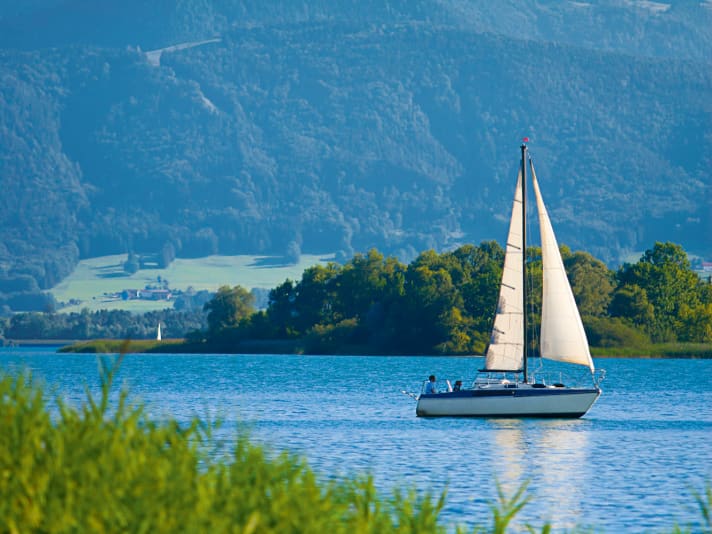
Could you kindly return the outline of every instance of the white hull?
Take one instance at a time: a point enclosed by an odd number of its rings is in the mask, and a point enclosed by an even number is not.
[[[521,384],[517,388],[487,387],[439,394],[421,395],[418,399],[416,414],[423,417],[441,417],[445,416],[466,417],[559,417],[573,418],[580,417],[586,413],[600,395],[600,389],[566,388],[535,388]]]

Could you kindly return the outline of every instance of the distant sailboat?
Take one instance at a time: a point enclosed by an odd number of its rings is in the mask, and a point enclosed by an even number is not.
[[[160,341],[161,339],[162,341],[161,327],[160,323],[158,323],[156,340]]]
[[[591,372],[591,387],[565,387],[560,380],[547,380],[544,375],[530,376],[527,363],[527,333],[526,306],[528,289],[525,277],[526,267],[526,216],[527,145],[521,144],[521,164],[516,186],[497,309],[490,343],[485,357],[485,368],[481,370],[471,387],[432,393],[426,388],[418,397],[416,412],[418,416],[531,417],[579,417],[585,414],[601,394],[583,325],[567,277],[554,233],[541,195],[531,159],[529,163],[540,224],[543,272],[543,287],[541,321],[540,350],[541,357],[588,367]]]

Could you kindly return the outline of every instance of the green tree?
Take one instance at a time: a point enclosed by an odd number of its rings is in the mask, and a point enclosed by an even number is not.
[[[682,306],[680,312],[680,322],[682,327],[679,336],[680,341],[693,342],[712,342],[712,304],[711,303],[700,304],[694,308],[686,305]]]
[[[634,325],[629,320],[619,317],[596,317],[588,316],[584,322],[589,343],[594,346],[601,347],[623,347],[630,346],[638,348],[649,344],[650,340],[647,335]]]
[[[467,244],[449,254],[459,262],[463,276],[459,289],[463,299],[464,310],[471,320],[473,331],[470,335],[486,339],[494,317],[504,259],[504,250],[496,241],[482,242],[478,248]],[[484,351],[484,345],[477,350]]]
[[[453,283],[450,273],[444,268],[431,268],[427,263],[438,263],[437,255],[432,251],[425,252],[408,267],[405,280],[405,293],[403,303],[396,316],[400,334],[398,337],[403,350],[415,353],[431,353],[443,349],[447,343],[459,335],[452,327],[461,327],[462,323],[458,319],[464,306],[461,295]]]
[[[296,298],[296,285],[292,280],[289,279],[270,291],[269,298],[269,302],[266,314],[268,320],[274,328],[277,337],[282,338],[294,337],[298,335],[295,324],[295,320],[297,313],[295,304]]]
[[[204,310],[208,313],[207,318],[209,333],[212,335],[218,334],[228,329],[237,327],[240,321],[254,312],[254,296],[246,289],[238,285],[232,288],[225,286],[220,287],[214,297],[204,305]]]
[[[87,308],[83,308],[78,316],[78,319],[75,324],[72,330],[72,337],[79,339],[89,339],[92,329],[92,318],[90,313]]]
[[[373,311],[374,307],[391,302],[404,294],[405,267],[397,259],[392,257],[385,259],[383,255],[375,249],[371,249],[366,255],[356,254],[353,259],[344,266],[338,276],[336,282],[339,312],[342,317],[355,317],[362,321]]]
[[[618,272],[619,290],[632,286],[637,286],[642,289],[653,308],[653,314],[646,327],[654,342],[674,341],[681,337],[684,324],[680,319],[683,306],[695,309],[700,305],[701,280],[691,268],[687,255],[680,245],[668,242],[664,243],[656,242],[653,248],[646,251],[636,264],[626,264]]]
[[[128,253],[127,261],[123,265],[123,269],[126,273],[130,274],[134,274],[139,270],[140,266],[139,259],[137,255],[133,252]]]
[[[439,318],[439,322],[442,326],[446,336],[446,340],[440,343],[435,346],[435,352],[443,354],[465,354],[473,352],[472,339],[470,335],[472,320],[468,317],[457,307],[453,307],[440,314]]]
[[[302,335],[315,325],[320,324],[329,324],[337,322],[343,319],[335,310],[335,299],[336,293],[335,280],[342,268],[336,263],[329,263],[325,266],[317,265],[304,270],[301,281],[297,284],[294,293],[294,316],[291,321],[297,334]]]
[[[41,339],[44,332],[48,331],[50,318],[48,314],[33,312],[31,313],[24,313],[13,315],[5,334],[8,339]]]
[[[634,324],[643,327],[654,323],[655,316],[654,306],[649,302],[647,292],[638,285],[632,284],[623,286],[616,290],[612,298],[609,308],[610,315],[613,317],[625,318]]]
[[[614,289],[614,273],[602,262],[586,252],[578,251],[565,257],[564,263],[576,302],[582,316],[602,317],[606,315]]]

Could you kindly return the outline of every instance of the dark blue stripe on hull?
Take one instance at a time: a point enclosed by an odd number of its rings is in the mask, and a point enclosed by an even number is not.
[[[599,393],[598,389],[575,389],[559,388],[553,389],[525,388],[518,388],[504,388],[489,389],[485,388],[473,390],[465,390],[441,393],[429,394],[421,394],[422,398],[444,399],[465,397],[463,398],[480,397],[497,397],[501,396],[512,397],[525,397],[548,396],[571,395]]]
[[[581,418],[586,412],[581,413],[563,413],[541,414],[501,414],[495,413],[491,414],[471,415],[427,415],[415,414],[419,417],[426,418],[440,418],[445,417],[468,418],[504,418],[508,419],[529,418],[544,418],[548,419],[555,418]]]

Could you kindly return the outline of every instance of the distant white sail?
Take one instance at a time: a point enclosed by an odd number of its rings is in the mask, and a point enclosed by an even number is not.
[[[509,231],[507,239],[503,271],[499,297],[492,334],[485,361],[485,368],[491,370],[518,370],[522,368],[524,348],[523,313],[523,263],[522,259],[523,247],[522,222],[523,218],[522,207],[522,169],[520,169],[516,185]]]
[[[161,339],[162,341],[161,326],[159,322],[157,329],[157,335],[156,339],[160,341]]]
[[[543,287],[540,344],[541,356],[548,359],[588,366],[593,373],[594,368],[586,335],[564,267],[557,242],[539,187],[534,168],[530,161],[532,176],[532,180],[536,199],[540,226],[543,270]]]

